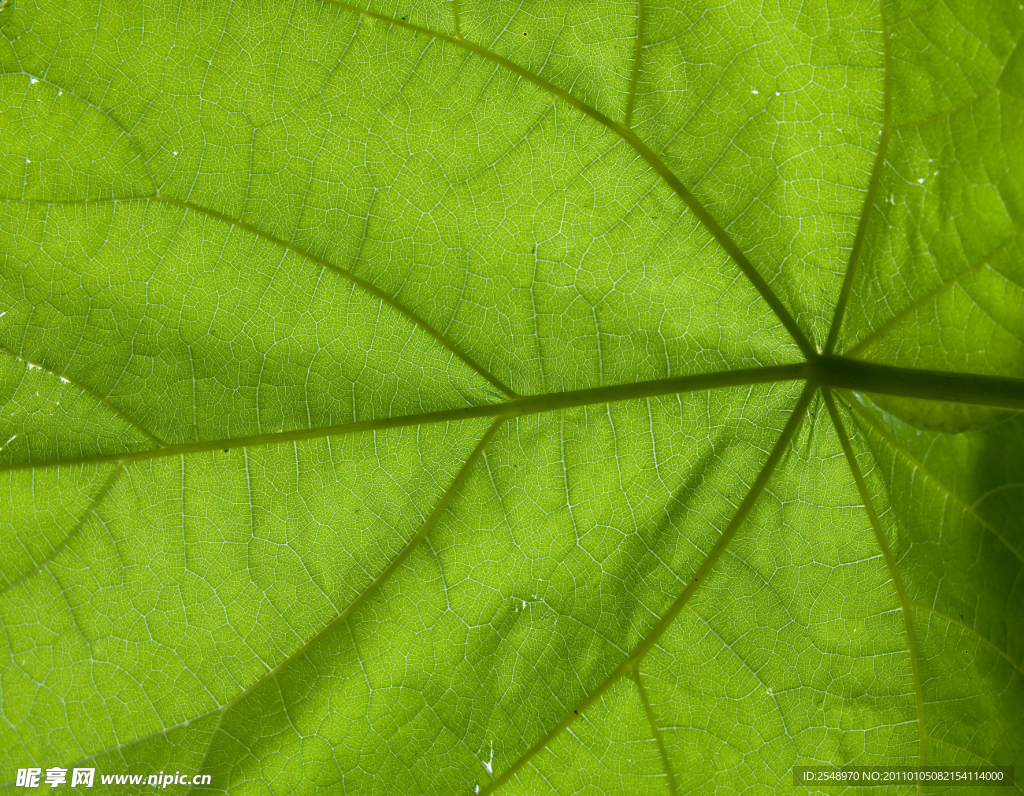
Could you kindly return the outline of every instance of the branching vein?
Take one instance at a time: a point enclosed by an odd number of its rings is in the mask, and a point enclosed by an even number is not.
[[[634,57],[625,113],[624,124],[629,129],[632,125],[632,118],[637,92],[641,67],[643,44],[643,31],[645,11],[645,0],[637,0],[637,11],[636,34],[634,49]]]
[[[525,765],[544,749],[584,711],[592,705],[620,679],[639,665],[679,614],[687,605],[701,583],[705,581],[745,520],[773,474],[797,431],[815,392],[815,387],[809,384],[804,388],[790,417],[757,476],[732,518],[701,564],[697,568],[684,589],[628,657],[553,728],[532,746],[515,762],[481,791],[482,796],[489,796],[513,777]]]
[[[30,569],[11,582],[0,588],[0,595],[5,594],[18,586],[36,573],[44,569],[59,553],[65,549],[78,534],[87,522],[94,514],[111,490],[119,475],[123,470],[123,464],[118,464],[113,469],[75,525],[61,541],[42,559]]]
[[[678,789],[673,768],[664,742],[663,735],[659,726],[642,679],[639,665],[633,671],[633,676],[641,703],[653,736],[656,742],[661,760],[666,774],[668,789],[670,796],[676,796]]]
[[[74,377],[50,367],[39,361],[35,361],[4,346],[0,345],[0,352],[48,373],[74,386],[100,403],[155,444],[162,448],[167,446],[167,443],[157,436],[115,404],[107,397]]]
[[[537,74],[479,44],[340,0],[322,0],[326,3],[450,43],[488,60],[523,78],[586,115],[626,141],[668,185],[743,272],[773,311],[807,357],[812,357],[817,352],[792,315],[746,255],[718,222],[660,157],[626,125],[618,122]]]
[[[879,9],[882,31],[883,53],[883,116],[879,144],[849,259],[824,350],[825,355],[833,354],[837,344],[846,308],[866,237],[872,211],[884,168],[888,145],[891,134],[891,109],[892,77],[890,33],[886,18],[885,7],[886,0],[879,0]]]
[[[95,752],[71,765],[79,765],[112,751],[136,744],[179,728],[187,726],[216,713],[221,713],[204,753],[204,761],[215,742],[214,735],[221,730],[223,716],[263,684],[277,677],[293,663],[301,658],[322,639],[348,620],[365,601],[379,591],[381,587],[398,569],[426,537],[462,487],[485,448],[501,428],[505,419],[497,419],[487,430],[465,461],[418,530],[372,581],[341,611],[308,640],[227,702],[171,727],[167,727],[112,748]]]
[[[870,425],[879,435],[889,445],[915,469],[923,475],[956,503],[960,505],[962,509],[1001,542],[1006,549],[1024,564],[1024,558],[1019,550],[1015,547],[994,527],[983,519],[976,511],[974,506],[970,505],[927,469],[924,464],[915,457],[902,445],[891,434],[868,409],[862,406],[856,401],[847,401],[848,405]]]
[[[843,422],[831,392],[827,388],[822,391],[825,402],[859,492],[895,590],[901,608],[912,675],[919,731],[919,765],[925,765],[927,731],[925,717],[923,689],[914,630],[911,603],[908,597],[895,559],[891,551],[879,518],[873,504],[872,497],[858,463]]]

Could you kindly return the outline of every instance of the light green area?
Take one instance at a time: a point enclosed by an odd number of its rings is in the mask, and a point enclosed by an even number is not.
[[[241,436],[482,403],[501,395],[415,324],[358,285],[299,254],[218,219],[155,200],[91,204],[45,205],[16,202],[5,206],[6,258],[15,274],[0,287],[0,299],[7,307],[0,329],[19,356],[64,374],[132,417],[135,425],[168,444]]]
[[[883,60],[877,1],[850,0],[840,3],[780,0],[760,4],[743,0],[711,4],[694,0],[648,0],[635,116],[637,129],[715,215],[782,298],[814,343],[823,347],[855,233],[879,138],[882,118]]]
[[[791,793],[793,765],[1024,765],[1024,421],[1013,410],[982,405],[987,384],[1005,408],[1024,392],[1024,94],[1019,87],[1024,11],[1016,2],[598,2],[433,0],[410,7],[314,0],[280,4],[16,0],[0,4],[0,674],[0,789],[13,791],[17,768],[95,766],[100,773],[204,772],[213,785],[179,792],[394,794],[574,794]],[[860,368],[868,393],[834,390],[814,379],[844,372],[843,359],[815,366],[815,348],[880,365],[953,372],[974,404],[902,398],[899,372]]]
[[[290,445],[195,456],[178,456],[124,466],[107,494],[54,557],[0,595],[0,608],[11,665],[2,675],[5,717],[23,728],[18,742],[4,744],[7,768],[27,754],[61,760],[72,750],[98,752],[222,707],[281,665],[368,586],[423,521],[487,424],[434,425]],[[32,544],[39,531],[25,522],[5,525],[5,544]],[[29,490],[21,489],[16,514],[42,511]]]
[[[100,464],[35,471],[7,471],[0,482],[0,528],[3,534],[4,554],[0,568],[3,583],[0,588],[5,593],[36,572],[66,540],[91,514],[91,508],[117,469],[114,464]]]
[[[1015,3],[962,3],[943,0],[924,8],[898,3],[887,9],[892,55],[892,134],[866,231],[864,258],[853,281],[850,308],[838,348],[875,361],[914,367],[1020,376],[1024,375],[1024,250],[1020,236],[1024,223],[1024,101],[1004,88],[1014,70],[1009,57],[1024,34],[1024,11]]]
[[[3,438],[0,442],[0,462],[8,465],[85,457],[92,455],[124,453],[152,448],[154,440],[109,402],[71,381],[62,373],[44,370],[42,366],[14,356],[9,350],[0,350],[0,420],[3,424]]]

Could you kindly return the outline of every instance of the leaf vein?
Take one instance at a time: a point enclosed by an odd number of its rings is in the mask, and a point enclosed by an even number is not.
[[[125,454],[119,453],[0,466],[0,472],[87,463],[110,462],[124,463],[258,445],[277,444],[401,427],[486,417],[507,418],[622,400],[633,400],[656,396],[736,386],[773,383],[806,379],[813,370],[805,364],[768,366],[674,377],[651,381],[516,398],[507,402],[351,422],[332,426],[299,429],[248,436],[177,444]]]
[[[667,779],[668,789],[670,796],[677,796],[678,789],[673,768],[664,741],[663,734],[657,723],[656,718],[640,673],[640,669],[638,665],[633,671],[633,675],[640,700],[653,736],[655,740]]]
[[[570,712],[544,736],[528,749],[511,765],[481,791],[481,796],[489,796],[506,783],[538,754],[557,736],[571,725],[578,715],[592,705],[620,679],[638,665],[689,602],[701,583],[705,581],[758,499],[787,450],[791,441],[804,417],[817,387],[809,382],[804,388],[793,411],[761,470],[735,513],[703,561],[697,568],[685,588],[672,603],[661,618],[639,643],[632,653]]]
[[[894,587],[901,608],[912,675],[919,730],[919,765],[925,765],[927,730],[925,721],[924,696],[910,601],[905,590],[897,564],[893,556],[879,518],[872,501],[870,493],[843,422],[830,390],[826,388],[823,392],[824,400],[858,490]],[[919,794],[922,788],[918,785]]]
[[[1019,674],[1024,675],[1024,669],[1020,663],[1014,661],[1009,657],[1008,653],[974,628],[959,620],[933,607],[915,601],[911,601],[910,605],[917,609],[930,613],[944,620],[950,624],[959,626],[973,635],[1007,661]]]
[[[40,361],[33,360],[0,344],[0,352],[31,366],[47,372],[63,381],[71,384],[100,403],[162,449],[169,444],[157,436],[115,404],[106,396],[75,378],[63,372],[57,370]]]
[[[93,753],[72,764],[69,768],[110,752],[115,751],[186,726],[218,712],[221,714],[204,756],[204,761],[218,731],[227,734],[221,725],[223,716],[241,701],[270,679],[275,679],[287,667],[300,658],[336,627],[346,622],[362,604],[382,586],[426,537],[465,481],[486,447],[504,423],[505,418],[498,418],[490,426],[469,455],[418,530],[375,578],[347,605],[308,640],[266,672],[257,678],[230,700],[203,713],[174,725],[160,729],[149,734]]]
[[[122,464],[118,463],[113,469],[81,516],[68,534],[44,557],[31,568],[12,581],[0,588],[0,597],[12,590],[38,572],[42,571],[77,536],[85,524],[94,514],[112,488],[119,475],[124,469]]]
[[[633,63],[624,119],[624,123],[627,128],[632,128],[632,118],[638,87],[643,47],[643,32],[645,12],[645,0],[637,0],[637,11],[636,32]]]
[[[961,272],[954,277],[942,283],[932,290],[927,292],[892,316],[889,320],[865,337],[845,353],[846,356],[853,356],[862,351],[873,341],[879,338],[892,329],[903,319],[942,293],[956,285],[964,279],[988,266],[995,258],[1016,241],[1020,234],[1020,230],[1015,230],[1012,235],[980,261]]]
[[[638,152],[655,172],[659,174],[668,186],[687,206],[698,220],[733,260],[777,316],[806,356],[811,357],[816,351],[794,318],[750,260],[706,208],[690,191],[660,157],[628,127],[613,120],[600,111],[526,68],[482,45],[340,0],[322,0],[322,2],[446,42],[475,54],[509,71],[568,104],[620,137]]]
[[[848,405],[858,414],[898,453],[911,464],[913,468],[928,480],[937,486],[942,493],[949,499],[961,506],[965,513],[971,515],[981,526],[987,530],[997,539],[1019,560],[1024,563],[1021,552],[1011,545],[1007,539],[979,515],[972,506],[946,486],[942,481],[935,476],[888,432],[884,428],[878,419],[872,413],[855,401],[847,401]]]
[[[879,14],[882,28],[883,58],[883,111],[880,138],[875,160],[865,196],[860,218],[851,249],[845,274],[824,348],[825,355],[833,353],[838,342],[839,336],[861,254],[866,238],[872,210],[884,167],[891,131],[892,75],[890,29],[886,19],[885,6],[886,0],[879,0]]]

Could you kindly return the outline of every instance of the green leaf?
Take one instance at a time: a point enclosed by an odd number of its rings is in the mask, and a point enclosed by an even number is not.
[[[188,792],[469,794],[792,792],[793,765],[1024,765],[1024,95],[1021,90],[1024,7],[1006,0],[672,3],[452,0],[358,5],[332,0],[256,4],[13,0],[0,3],[0,717],[0,787],[18,793],[17,769],[95,767],[97,791],[126,792],[103,775],[209,774]]]

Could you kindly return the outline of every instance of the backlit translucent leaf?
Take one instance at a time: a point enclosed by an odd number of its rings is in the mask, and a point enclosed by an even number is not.
[[[753,3],[504,1],[205,3],[14,0],[0,5],[0,778],[13,793],[19,768],[95,767],[95,792],[125,792],[102,775],[209,774],[196,793],[620,794],[791,793],[793,765],[1024,765],[1024,425],[1024,249],[1024,95],[1019,87],[1024,10],[1014,2]]]

